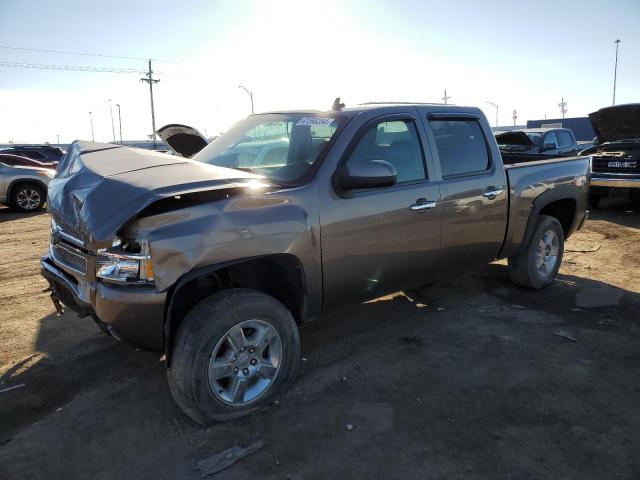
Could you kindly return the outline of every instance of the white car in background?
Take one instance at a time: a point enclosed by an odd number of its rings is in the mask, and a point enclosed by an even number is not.
[[[11,166],[0,162],[0,203],[16,210],[24,212],[34,212],[42,209],[46,201],[47,193],[47,187],[50,179],[54,177],[55,171],[51,169],[37,167],[19,166]]]

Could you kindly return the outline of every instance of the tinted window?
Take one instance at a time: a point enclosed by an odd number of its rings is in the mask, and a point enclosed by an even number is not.
[[[553,148],[558,148],[558,141],[555,132],[550,132],[544,135],[544,146],[546,149],[547,145],[553,145]]]
[[[0,162],[4,163],[6,165],[13,166],[17,164],[16,159],[9,156],[4,155],[0,155]]]
[[[396,170],[398,183],[426,179],[424,163],[416,127],[412,121],[391,121],[389,122],[382,122],[369,128],[361,138],[346,163],[351,164],[373,160],[384,160],[392,164]]]
[[[46,158],[46,156],[40,152],[33,150],[22,150],[24,151],[19,151],[21,152],[16,151],[16,155],[19,155],[27,157],[33,159],[38,160],[42,160]]]
[[[476,120],[466,119],[457,119],[455,120],[431,120],[430,124],[434,134],[442,171],[443,177],[481,172],[487,170],[490,166],[487,145],[480,126]]]
[[[571,135],[569,132],[565,131],[558,131],[557,134],[558,140],[561,147],[569,146],[573,144],[573,140]]]

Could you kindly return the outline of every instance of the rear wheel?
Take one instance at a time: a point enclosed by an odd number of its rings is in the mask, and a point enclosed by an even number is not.
[[[526,249],[516,256],[508,260],[511,280],[516,284],[531,288],[539,289],[549,286],[554,280],[561,265],[564,248],[564,233],[561,225],[555,217],[539,215],[534,232]]]
[[[171,364],[167,372],[170,389],[175,400],[185,413],[198,423],[205,425],[218,421],[225,421],[243,416],[270,402],[294,377],[298,367],[300,355],[300,345],[297,327],[289,311],[276,299],[260,292],[242,289],[232,289],[219,292],[205,299],[186,315],[177,331],[172,353]]]
[[[44,190],[41,186],[31,183],[23,183],[13,188],[11,199],[11,206],[15,209],[24,212],[33,212],[42,209],[45,203],[46,198],[46,194]]]

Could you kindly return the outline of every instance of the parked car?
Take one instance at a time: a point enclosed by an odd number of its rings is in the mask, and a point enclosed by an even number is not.
[[[0,203],[11,208],[24,212],[32,212],[40,210],[44,206],[46,199],[47,185],[56,173],[49,168],[45,168],[28,166],[13,166],[6,164],[0,157]]]
[[[592,155],[590,204],[593,208],[597,207],[601,199],[615,191],[636,198],[640,198],[640,104],[627,104],[604,108],[590,114],[589,116],[597,136],[595,141],[596,145],[581,152],[582,155]]]
[[[539,129],[529,129],[515,130],[496,134],[496,140],[498,144],[505,164],[542,160],[550,158],[557,158],[577,154],[579,150],[574,134],[570,129],[562,128],[541,128]]]
[[[56,164],[49,162],[42,162],[26,157],[10,154],[6,154],[0,153],[0,162],[6,165],[11,166],[25,166],[43,168],[51,169],[55,170]]]
[[[0,150],[0,153],[5,154],[11,154],[24,157],[31,158],[31,159],[46,163],[53,163],[57,165],[64,153],[60,148],[47,145],[25,145],[23,146],[13,146]]]
[[[558,159],[505,166],[488,123],[480,109],[437,105],[374,105],[334,111],[276,112],[249,116],[190,159],[107,145],[74,142],[49,185],[49,209],[53,219],[50,252],[41,259],[42,275],[49,281],[54,299],[82,315],[89,315],[112,337],[166,354],[167,374],[172,396],[185,413],[201,424],[236,418],[271,402],[294,377],[300,360],[298,325],[340,306],[369,299],[506,257],[513,282],[536,290],[552,284],[562,261],[564,241],[586,221],[590,158]],[[255,160],[274,138],[286,149],[279,161],[256,165]]]

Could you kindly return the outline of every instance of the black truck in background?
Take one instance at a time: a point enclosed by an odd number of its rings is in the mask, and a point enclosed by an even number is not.
[[[531,129],[512,130],[495,134],[504,164],[510,164],[564,157],[576,155],[579,149],[575,136],[569,128],[535,128]]]
[[[591,208],[597,207],[601,199],[614,192],[633,198],[640,199],[640,103],[615,106],[604,108],[590,114],[589,117],[597,136],[594,146],[582,151],[580,155],[587,155],[592,156],[591,169],[591,187],[589,201]]]

